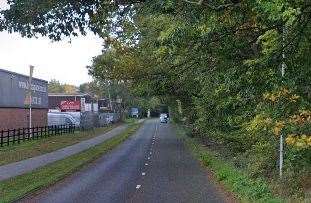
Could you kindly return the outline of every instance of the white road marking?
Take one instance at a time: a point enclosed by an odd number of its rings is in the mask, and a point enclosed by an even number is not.
[[[150,155],[152,155],[152,152],[150,152]]]
[[[136,189],[138,189],[142,186],[140,185],[138,185],[137,184]]]
[[[148,160],[150,160],[150,157],[148,157]]]
[[[145,176],[147,174],[144,172],[143,171],[142,176]]]
[[[145,163],[145,166],[148,166],[148,163]]]

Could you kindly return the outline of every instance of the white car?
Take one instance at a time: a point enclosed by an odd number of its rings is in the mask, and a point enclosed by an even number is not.
[[[160,122],[163,123],[167,123],[168,122],[168,118],[167,114],[163,113],[165,114],[160,114]]]

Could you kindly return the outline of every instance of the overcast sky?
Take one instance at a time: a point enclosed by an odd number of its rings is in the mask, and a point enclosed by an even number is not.
[[[103,40],[91,33],[84,37],[77,37],[72,39],[70,44],[68,39],[60,42],[52,42],[47,38],[29,39],[20,37],[20,35],[16,33],[12,34],[5,32],[0,32],[0,69],[4,69],[24,74],[29,74],[29,65],[35,65],[34,76],[35,77],[47,80],[56,79],[63,83],[78,85],[91,80],[91,78],[88,74],[86,66],[91,64],[92,57],[96,56],[101,53]],[[6,0],[0,0],[0,10],[4,8]]]

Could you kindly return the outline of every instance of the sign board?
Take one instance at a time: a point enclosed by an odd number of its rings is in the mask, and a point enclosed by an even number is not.
[[[80,111],[81,107],[81,105],[80,101],[61,101],[60,105],[60,109],[63,111]]]
[[[48,82],[40,79],[32,78],[32,84],[29,88],[29,76],[24,75],[4,70],[0,69],[0,107],[28,108],[30,102],[29,91],[30,88],[32,92],[31,103],[33,108],[48,108]]]

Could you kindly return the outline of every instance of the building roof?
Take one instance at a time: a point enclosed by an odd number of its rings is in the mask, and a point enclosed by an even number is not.
[[[91,95],[84,93],[68,93],[70,94],[66,93],[50,93],[47,95],[52,97],[63,96],[61,97],[72,96],[79,97],[90,96],[91,98]]]
[[[0,68],[0,72],[9,73],[7,74],[17,75],[25,77],[29,78],[28,77],[30,76],[22,74],[10,71],[3,69]],[[47,83],[48,83],[48,81],[41,79],[33,77],[32,79],[41,81]]]

